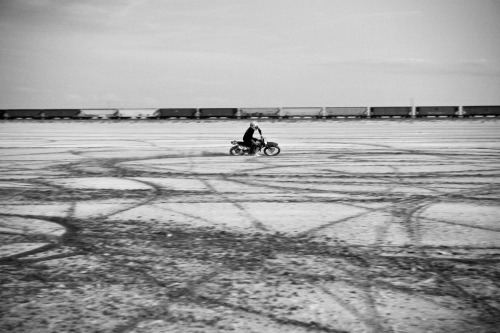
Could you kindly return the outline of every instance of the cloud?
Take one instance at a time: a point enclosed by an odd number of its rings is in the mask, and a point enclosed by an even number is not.
[[[356,21],[361,20],[367,20],[371,19],[382,20],[405,19],[415,16],[421,15],[424,13],[421,11],[388,11],[384,12],[378,12],[360,13],[356,14],[346,15],[340,18],[340,20],[345,20],[349,21],[356,20]]]
[[[483,59],[467,59],[456,61],[438,61],[424,58],[404,57],[396,58],[374,58],[347,60],[335,60],[318,63],[319,66],[335,67],[346,66],[363,71],[367,70],[381,72],[388,72],[402,74],[414,74],[461,75],[486,76],[500,76],[500,66],[496,63]]]
[[[442,67],[444,71],[450,74],[467,74],[477,76],[500,76],[500,64],[496,64],[491,62],[484,59],[477,59],[475,60],[464,60],[457,63],[452,63],[447,66]]]
[[[102,97],[103,99],[107,101],[118,102],[123,100],[120,96],[116,94],[111,92],[106,92]]]
[[[70,102],[76,102],[80,103],[84,101],[84,97],[83,99],[80,95],[73,93],[68,93],[65,95],[65,99]]]
[[[38,93],[41,91],[37,88],[34,88],[26,86],[15,86],[13,90],[13,91],[17,92],[26,93]]]
[[[170,0],[166,1],[126,0],[0,0],[0,88],[4,97],[1,103],[12,105],[31,100],[32,105],[52,100],[77,105],[92,103],[102,106],[109,104],[134,105],[168,102],[172,99],[222,104],[237,100],[251,101],[259,96],[270,101],[304,98],[315,101],[321,89],[326,101],[335,89],[347,93],[358,90],[361,82],[367,87],[389,87],[397,97],[400,85],[393,82],[429,82],[419,85],[419,89],[445,81],[447,86],[463,84],[465,92],[454,94],[458,96],[470,94],[469,90],[498,97],[498,92],[491,93],[482,86],[470,82],[487,82],[492,88],[500,79],[500,69],[497,16],[490,6],[480,6],[464,0],[457,6],[454,1],[366,0],[355,1],[341,0],[260,0],[244,1],[222,0]],[[17,86],[24,86],[34,90],[13,90]]]
[[[0,19],[4,27],[10,28],[13,33],[26,32],[39,34],[53,33],[57,35],[65,33],[101,34],[105,32],[114,32],[122,30],[128,31],[142,21],[145,21],[143,17],[137,17],[136,9],[142,5],[143,0],[108,0],[104,2],[100,0],[67,0],[63,1],[55,0],[39,0],[35,1],[27,0],[1,0],[0,5]],[[136,24],[129,24],[132,20]]]

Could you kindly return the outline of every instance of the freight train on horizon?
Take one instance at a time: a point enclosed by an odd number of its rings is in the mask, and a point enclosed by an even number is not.
[[[500,117],[500,106],[423,106],[361,107],[280,107],[258,108],[113,108],[91,109],[0,109],[0,120],[27,119],[77,119],[81,120],[100,119],[208,119],[214,118],[223,119],[271,118],[278,119],[303,118],[323,119],[336,118],[437,118],[444,117],[448,118],[469,117]]]

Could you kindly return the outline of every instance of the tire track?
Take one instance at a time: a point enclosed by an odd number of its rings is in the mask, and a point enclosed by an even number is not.
[[[209,189],[211,193],[218,196],[231,204],[236,208],[251,221],[252,225],[258,230],[266,231],[268,230],[265,225],[240,204],[232,199],[228,196],[220,192],[207,180],[196,173],[192,172],[197,180],[201,182]],[[189,158],[189,169],[191,172],[194,168],[194,162],[192,158]]]
[[[264,312],[258,309],[237,305],[220,300],[212,298],[205,296],[197,296],[198,299],[203,302],[208,302],[211,304],[222,306],[239,311],[264,317],[284,326],[298,327],[307,329],[312,330],[317,332],[338,333],[350,333],[346,331],[334,329],[317,323],[312,321],[307,322],[303,321],[286,318],[269,313]]]
[[[365,302],[364,302],[368,309],[368,313],[364,314],[356,307],[352,305],[347,301],[331,292],[330,290],[323,286],[319,286],[319,289],[324,293],[328,295],[336,302],[340,305],[348,312],[355,316],[359,321],[363,323],[365,327],[369,329],[369,332],[377,333],[384,332],[390,333],[394,332],[389,326],[383,325],[383,321],[378,312],[375,306],[373,298],[370,294],[370,286],[364,286],[363,290]]]

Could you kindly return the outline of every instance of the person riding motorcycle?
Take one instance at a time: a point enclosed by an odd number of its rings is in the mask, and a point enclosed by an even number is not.
[[[257,122],[253,121],[250,124],[250,126],[246,131],[243,137],[243,140],[245,144],[249,147],[250,147],[250,155],[260,156],[260,155],[256,150],[260,145],[258,142],[258,140],[254,138],[254,133],[257,129],[259,133],[262,138],[262,132],[260,128],[258,126]]]

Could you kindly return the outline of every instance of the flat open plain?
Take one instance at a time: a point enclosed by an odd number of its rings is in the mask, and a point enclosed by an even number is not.
[[[0,332],[114,332],[118,333],[201,332],[485,332],[498,332],[500,316],[500,119],[483,119],[389,120],[261,120],[265,137],[280,144],[281,154],[274,157],[229,156],[230,140],[241,138],[249,122],[240,120],[214,121],[22,121],[0,122],[0,255],[1,273]]]

